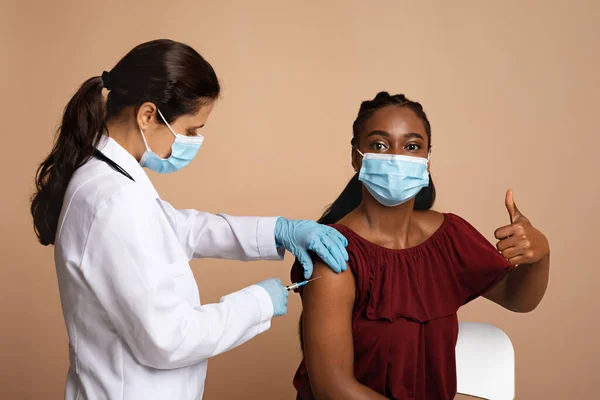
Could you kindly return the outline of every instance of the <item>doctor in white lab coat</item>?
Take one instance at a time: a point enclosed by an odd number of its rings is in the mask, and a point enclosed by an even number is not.
[[[332,229],[309,221],[295,221],[282,218],[239,217],[209,214],[192,210],[177,210],[161,198],[144,171],[143,167],[162,173],[175,172],[189,163],[200,149],[203,139],[199,132],[206,122],[220,91],[218,80],[211,66],[193,49],[183,44],[167,40],[157,40],[139,45],[131,51],[110,71],[86,81],[66,106],[59,134],[50,154],[37,171],[37,191],[30,205],[40,243],[55,245],[55,260],[64,318],[68,330],[70,361],[65,396],[68,400],[130,399],[151,400],[202,399],[208,359],[240,345],[269,328],[271,319],[286,312],[287,292],[278,278],[264,281],[223,297],[220,303],[201,305],[198,289],[189,265],[191,258],[223,258],[240,260],[281,259],[286,248],[304,264],[306,278],[313,274],[309,250],[327,262],[336,271],[344,270],[347,258],[345,238]],[[102,88],[109,90],[105,101]]]

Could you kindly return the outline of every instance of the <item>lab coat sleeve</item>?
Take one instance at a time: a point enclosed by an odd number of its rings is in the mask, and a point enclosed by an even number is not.
[[[249,261],[261,259],[270,260],[283,260],[285,251],[284,247],[276,248],[274,231],[277,217],[236,217],[225,214],[216,215],[194,210],[178,210],[164,200],[158,200],[176,232],[182,245],[186,250],[189,258],[208,258],[231,259]]]
[[[86,248],[80,269],[85,280],[97,297],[115,328],[127,343],[136,359],[142,364],[159,369],[171,369],[192,365],[233,348],[269,329],[274,310],[269,294],[261,287],[256,284],[224,297],[220,303],[194,306],[194,302],[183,297],[182,293],[190,293],[190,285],[196,284],[187,260],[183,254],[166,221],[162,219],[156,203],[139,195],[123,192],[115,196],[96,213],[88,236]]]

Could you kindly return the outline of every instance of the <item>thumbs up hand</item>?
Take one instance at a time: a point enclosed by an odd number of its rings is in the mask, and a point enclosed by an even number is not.
[[[531,264],[536,262],[549,255],[550,251],[548,241],[544,234],[537,230],[525,216],[520,212],[515,203],[512,190],[508,190],[506,194],[505,203],[510,219],[510,224],[500,228],[495,231],[495,237],[499,240],[496,246],[505,259],[509,261],[511,265],[516,266],[523,264]]]

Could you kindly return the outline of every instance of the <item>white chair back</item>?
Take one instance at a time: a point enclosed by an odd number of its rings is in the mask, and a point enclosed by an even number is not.
[[[456,347],[457,387],[458,393],[477,397],[489,400],[513,400],[515,388],[515,370],[514,349],[511,341],[505,332],[491,324],[468,322],[460,322],[458,338]]]

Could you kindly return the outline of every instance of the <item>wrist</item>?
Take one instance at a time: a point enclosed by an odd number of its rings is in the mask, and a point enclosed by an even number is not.
[[[283,245],[281,238],[282,234],[282,232],[287,224],[287,220],[279,215],[276,220],[274,232],[274,236],[276,248],[280,248],[284,246]]]

